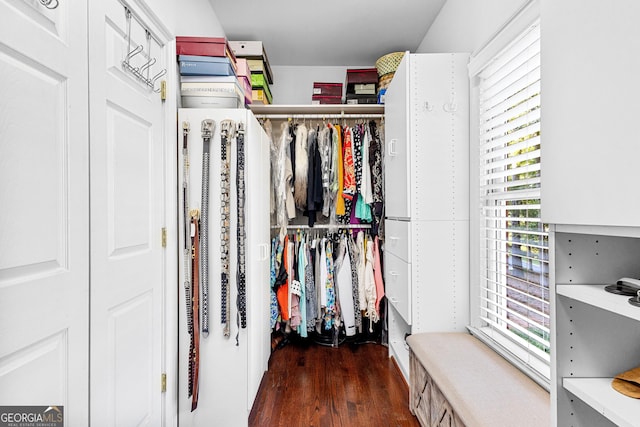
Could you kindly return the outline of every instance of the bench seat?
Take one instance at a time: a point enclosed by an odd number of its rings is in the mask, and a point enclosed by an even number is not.
[[[411,410],[418,418],[422,426],[489,427],[542,427],[551,425],[549,393],[478,339],[467,333],[420,333],[408,336],[407,341],[410,348],[410,400]]]

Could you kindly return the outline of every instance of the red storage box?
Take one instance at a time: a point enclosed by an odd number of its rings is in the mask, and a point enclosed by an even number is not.
[[[347,69],[347,76],[346,80],[347,84],[366,83],[377,83],[378,79],[377,68],[369,68],[367,69]]]
[[[313,95],[312,98],[312,104],[342,104],[342,97],[340,96],[329,96],[317,95]]]
[[[342,90],[343,86],[342,83],[333,83],[313,82],[313,95],[329,96],[333,96],[342,97]]]
[[[202,37],[176,36],[176,55],[183,55],[209,56],[214,57],[228,57],[232,62],[235,69],[236,58],[225,37]]]

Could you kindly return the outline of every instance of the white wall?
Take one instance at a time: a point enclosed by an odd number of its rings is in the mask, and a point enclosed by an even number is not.
[[[313,88],[313,82],[340,83],[345,84],[346,72],[347,68],[373,68],[375,65],[366,65],[362,66],[272,66],[272,70],[274,75],[274,83],[270,87],[273,97],[273,104],[280,104],[295,105],[300,104],[311,104]]]
[[[528,1],[526,0],[447,0],[436,19],[415,52],[420,53],[467,52],[472,53],[480,47],[496,33],[505,22]]]

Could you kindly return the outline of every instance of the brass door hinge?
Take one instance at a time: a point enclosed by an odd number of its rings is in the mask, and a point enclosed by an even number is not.
[[[163,227],[161,233],[161,243],[163,248],[166,248],[167,244],[167,231],[166,227]]]
[[[164,393],[166,392],[167,386],[166,381],[167,383],[167,378],[166,373],[162,373],[161,376],[161,392]]]
[[[167,96],[166,91],[166,80],[162,80],[160,83],[160,92],[161,100],[164,101],[165,101]]]

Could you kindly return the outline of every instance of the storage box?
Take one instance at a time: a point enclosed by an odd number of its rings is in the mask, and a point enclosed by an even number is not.
[[[312,104],[342,104],[342,97],[340,96],[329,96],[317,95],[313,95],[312,98]]]
[[[347,84],[370,83],[377,84],[378,80],[377,68],[368,68],[366,69],[347,69],[347,73],[346,80]]]
[[[234,82],[185,82],[181,83],[181,94],[183,97],[188,96],[208,96],[231,97],[239,96],[244,98],[244,92],[237,80]]]
[[[191,76],[195,75],[224,76],[235,76],[235,72],[229,58],[203,56],[179,55],[180,75]]]
[[[313,82],[313,95],[332,96],[337,96],[342,97],[342,93],[343,85],[342,83],[335,83]]]
[[[348,93],[353,93],[359,95],[375,95],[376,93],[376,84],[374,83],[370,83],[366,84],[354,84],[353,86],[353,90]]]
[[[236,61],[236,65],[237,75],[240,76],[245,76],[249,78],[251,72],[248,66],[247,59],[243,58],[237,58]]]
[[[270,93],[265,91],[264,89],[252,89],[252,103],[255,104],[270,104],[272,103],[272,99]]]
[[[250,81],[248,76],[239,76],[238,79],[243,90],[244,95],[245,99],[245,104],[248,104],[247,105],[252,103],[252,89]]]
[[[229,45],[236,57],[241,57],[253,60],[259,60],[263,62],[262,66],[262,70],[267,77],[270,84],[273,84],[273,75],[262,41],[229,41]],[[252,72],[253,71],[251,63],[248,64]]]
[[[268,84],[267,79],[263,73],[251,73],[251,84],[253,88],[262,88],[269,85]]]
[[[234,64],[236,59],[227,39],[223,37],[200,37],[178,36],[176,39],[176,55],[191,55],[217,57],[228,57]]]
[[[376,94],[370,95],[366,95],[346,94],[346,104],[378,104],[378,98]]]
[[[236,96],[230,97],[208,96],[182,96],[182,107],[185,108],[244,108],[244,98]]]

